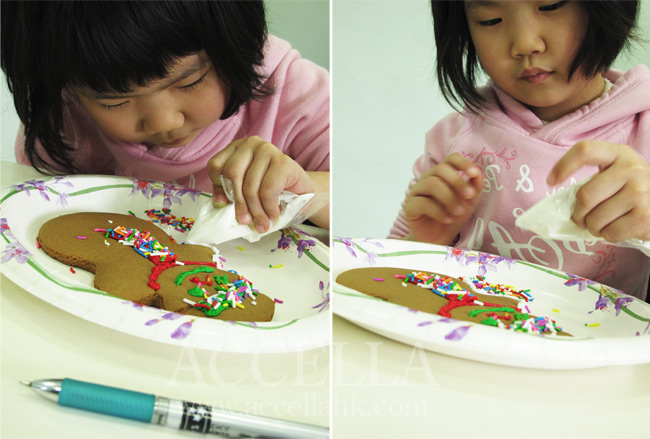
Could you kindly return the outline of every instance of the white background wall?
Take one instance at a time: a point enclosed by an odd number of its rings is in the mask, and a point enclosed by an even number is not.
[[[330,26],[329,14],[330,6],[328,0],[266,0],[266,4],[269,32],[291,42],[292,46],[300,51],[303,57],[307,58],[328,69],[330,63],[329,50],[330,40],[329,36]],[[14,142],[19,124],[18,118],[15,112],[11,95],[8,91],[4,74],[0,72],[0,116],[1,120],[0,129],[1,160],[15,161],[14,150]]]
[[[352,237],[385,237],[394,221],[412,175],[412,164],[423,151],[425,133],[442,117],[452,111],[438,92],[435,80],[433,29],[428,0],[373,1],[357,0],[334,0],[332,13],[333,131],[334,168],[333,199],[334,235]],[[648,41],[615,63],[615,67],[624,70],[641,62],[650,66],[650,0],[642,0],[640,23],[642,36]]]

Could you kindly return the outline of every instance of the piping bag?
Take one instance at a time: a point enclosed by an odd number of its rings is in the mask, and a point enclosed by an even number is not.
[[[604,241],[603,238],[594,236],[586,229],[581,229],[571,219],[576,200],[576,192],[593,177],[589,177],[572,185],[565,190],[557,192],[541,200],[517,218],[515,224],[522,229],[531,231],[545,238],[564,241],[587,241],[591,242]],[[644,241],[634,238],[623,242],[607,243],[616,246],[634,248],[643,252],[646,256],[650,256],[650,241]]]
[[[280,214],[278,218],[271,220],[270,228],[266,232],[260,233],[256,230],[252,222],[247,225],[240,224],[236,221],[233,186],[231,181],[220,176],[221,183],[229,203],[223,207],[214,207],[212,199],[207,200],[201,206],[193,226],[188,235],[186,242],[191,244],[206,245],[216,250],[215,245],[238,238],[243,238],[250,242],[255,242],[267,235],[281,229],[301,223],[326,205],[329,199],[329,194],[324,192],[299,195],[284,190],[279,196]]]

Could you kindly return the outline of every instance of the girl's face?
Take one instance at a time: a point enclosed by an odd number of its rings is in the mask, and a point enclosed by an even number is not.
[[[578,2],[550,0],[542,1],[491,1],[465,0],[465,9],[471,37],[479,59],[485,71],[499,87],[532,110],[540,119],[551,121],[567,114],[599,96],[604,88],[604,81],[600,74],[587,80],[579,69],[568,81],[569,70],[582,41],[588,20],[587,15]]]
[[[105,133],[123,142],[173,148],[187,145],[206,127],[217,121],[222,114],[227,103],[228,95],[227,88],[217,75],[209,59],[204,52],[181,58],[170,69],[166,78],[154,81],[143,87],[137,87],[132,92],[125,95],[117,93],[99,94],[89,89],[81,88],[74,89],[81,103]]]

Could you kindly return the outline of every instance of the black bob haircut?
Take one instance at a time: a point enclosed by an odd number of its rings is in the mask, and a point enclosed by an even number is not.
[[[25,128],[25,152],[35,169],[53,170],[35,147],[38,139],[51,162],[70,172],[75,172],[71,158],[74,147],[67,145],[61,135],[63,126],[63,90],[71,86],[89,88],[95,91],[124,93],[166,76],[177,59],[205,50],[217,74],[228,87],[228,101],[221,119],[228,118],[247,102],[271,94],[273,89],[264,86],[264,78],[257,68],[262,65],[267,34],[264,5],[262,1],[48,1],[1,1],[1,65],[13,96],[17,113]]]
[[[475,114],[485,102],[476,86],[477,76],[482,70],[470,35],[465,12],[464,1],[446,1],[430,0],[434,24],[434,32],[437,50],[436,71],[438,82],[444,97],[452,107],[457,108],[455,104],[466,107]],[[592,77],[609,68],[619,54],[634,36],[633,31],[635,26],[638,9],[638,0],[590,0],[577,2],[586,11],[588,18],[587,28],[582,43],[570,68],[569,79],[578,70],[587,77]]]

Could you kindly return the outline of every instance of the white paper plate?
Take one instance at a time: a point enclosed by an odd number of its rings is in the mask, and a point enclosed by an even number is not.
[[[532,264],[487,254],[433,245],[403,241],[335,238],[333,244],[334,313],[364,328],[395,340],[430,350],[463,358],[492,363],[524,367],[556,369],[569,369],[650,362],[650,305],[595,282]],[[551,317],[567,332],[575,337],[533,335],[474,323],[444,318],[438,315],[416,311],[371,297],[336,283],[336,276],[349,269],[374,266],[393,267],[436,272],[455,277],[484,275],[489,283],[511,285],[517,290],[529,289],[534,300],[527,304],[533,315]]]
[[[295,229],[270,234],[255,243],[237,240],[221,244],[218,248],[225,259],[224,267],[246,275],[261,292],[284,303],[277,303],[272,322],[233,322],[182,315],[139,305],[106,294],[93,287],[93,275],[81,269],[72,274],[69,267],[51,258],[36,247],[36,237],[41,224],[54,217],[73,212],[101,211],[135,215],[148,220],[144,210],[169,207],[174,216],[196,217],[200,204],[210,195],[172,184],[108,176],[68,176],[43,178],[4,188],[0,200],[0,245],[2,273],[32,294],[63,310],[92,322],[154,341],[219,351],[271,353],[298,351],[324,346],[329,343],[330,326],[329,311],[329,248],[317,240]],[[184,242],[184,233],[170,231],[177,242]]]

